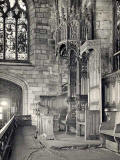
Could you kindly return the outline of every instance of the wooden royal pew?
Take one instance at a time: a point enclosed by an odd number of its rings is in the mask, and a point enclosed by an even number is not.
[[[115,121],[115,116],[113,116],[111,120],[110,118],[110,120],[106,122],[102,122],[100,126],[100,137],[103,148],[104,147],[116,152],[120,153],[120,124],[116,124]],[[115,114],[114,112],[113,114]]]

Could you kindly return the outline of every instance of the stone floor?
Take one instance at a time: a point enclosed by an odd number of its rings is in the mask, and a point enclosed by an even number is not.
[[[66,134],[63,132],[56,132],[54,135],[55,139],[53,140],[46,140],[42,137],[39,138],[40,140],[46,147],[54,149],[62,149],[66,148],[67,149],[76,147],[74,148],[82,148],[80,149],[90,147],[92,146],[93,148],[93,146],[96,147],[101,145],[101,142],[98,140],[89,140],[85,141],[84,136],[77,136],[74,134]]]
[[[102,148],[97,147],[93,146],[86,148],[82,149],[78,148],[74,148],[60,149],[53,149],[52,146],[56,146],[58,147],[62,146],[63,147],[67,145],[67,148],[69,145],[73,146],[77,145],[78,147],[78,138],[80,137],[72,137],[68,135],[60,134],[59,133],[56,137],[55,135],[56,139],[53,143],[51,140],[47,141],[47,143],[41,143],[42,141],[39,142],[38,139],[34,139],[34,137],[35,129],[32,127],[22,127],[17,129],[15,138],[14,139],[14,144],[13,149],[10,160],[120,160],[120,156],[119,155],[115,153]],[[87,143],[88,142],[82,143],[85,141],[81,139],[82,141],[81,145],[86,145]],[[90,143],[90,141],[89,141],[88,145],[95,144],[95,145],[99,142],[95,143]],[[45,145],[49,145],[47,146],[45,148]],[[57,144],[60,142],[60,145]],[[71,143],[72,141],[72,145]]]
[[[14,144],[13,149],[10,160],[26,160],[29,155],[33,152],[40,148],[41,150],[42,148],[42,147],[39,143],[39,142],[34,139],[34,128],[30,126],[26,126],[28,127],[21,127],[17,129],[14,140]]]

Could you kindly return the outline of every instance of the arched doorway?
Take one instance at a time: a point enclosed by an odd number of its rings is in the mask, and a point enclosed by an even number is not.
[[[0,121],[2,124],[3,125],[15,114],[19,115],[22,114],[23,110],[23,106],[22,99],[23,101],[22,94],[22,88],[18,85],[17,85],[14,83],[4,79],[0,78]]]
[[[0,79],[6,80],[15,84],[20,87],[21,87],[22,91],[22,100],[21,104],[22,102],[22,107],[21,114],[26,115],[28,114],[28,86],[26,82],[25,81],[14,74],[10,74],[5,72],[0,72]]]

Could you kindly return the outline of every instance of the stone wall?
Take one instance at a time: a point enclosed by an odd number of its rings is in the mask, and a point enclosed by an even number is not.
[[[111,72],[112,68],[112,62],[113,46],[113,1],[111,0],[105,0],[107,1],[101,0],[96,0],[96,6],[95,13],[96,11],[96,16],[95,29],[96,27],[95,34],[95,38],[97,39],[101,39],[101,50],[102,66],[102,73],[105,74]]]
[[[0,78],[4,78],[13,82],[21,86],[25,95],[25,100],[24,98],[25,103],[23,103],[23,107],[29,109],[24,110],[23,114],[33,114],[32,110],[34,106],[34,104],[41,99],[39,99],[40,95],[48,95],[50,96],[57,95],[60,88],[60,80],[58,68],[58,62],[55,56],[55,31],[57,22],[56,20],[55,5],[53,0],[26,0],[28,5],[29,14],[29,18],[30,36],[29,44],[30,64],[24,64],[15,63],[17,64],[7,63],[0,63]],[[94,1],[88,0],[83,0],[83,6],[89,7],[91,2],[95,6],[94,15],[95,35],[95,39],[101,39],[101,47],[102,69],[103,74],[111,72],[111,59],[113,51],[113,4],[113,0],[98,0]],[[67,74],[67,70],[65,70],[63,74],[66,76]],[[59,5],[65,1],[60,1]],[[61,69],[65,67],[63,65]],[[64,80],[67,81],[67,78]]]
[[[54,55],[55,50],[48,45],[48,41],[51,37],[51,32],[49,22],[50,12],[50,8],[48,4],[47,0],[27,0],[28,7],[29,13],[29,24],[30,30],[29,34],[30,34],[29,46],[30,62],[29,64],[9,63],[0,63],[0,78],[4,78],[11,81],[21,86],[23,90],[23,92],[26,92],[26,96],[28,103],[23,103],[23,108],[29,108],[25,110],[24,109],[23,114],[32,114],[33,112],[34,103],[39,100],[40,95],[55,95],[57,94],[58,78],[58,67],[57,67]],[[27,87],[25,89],[20,83],[16,82],[20,80],[25,83]]]

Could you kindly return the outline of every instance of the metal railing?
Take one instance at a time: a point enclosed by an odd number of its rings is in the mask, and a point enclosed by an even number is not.
[[[5,125],[0,131],[0,159],[3,160],[8,160],[10,156],[12,149],[13,142],[13,138],[15,131],[15,130],[17,126],[15,121],[15,117],[13,116]]]

